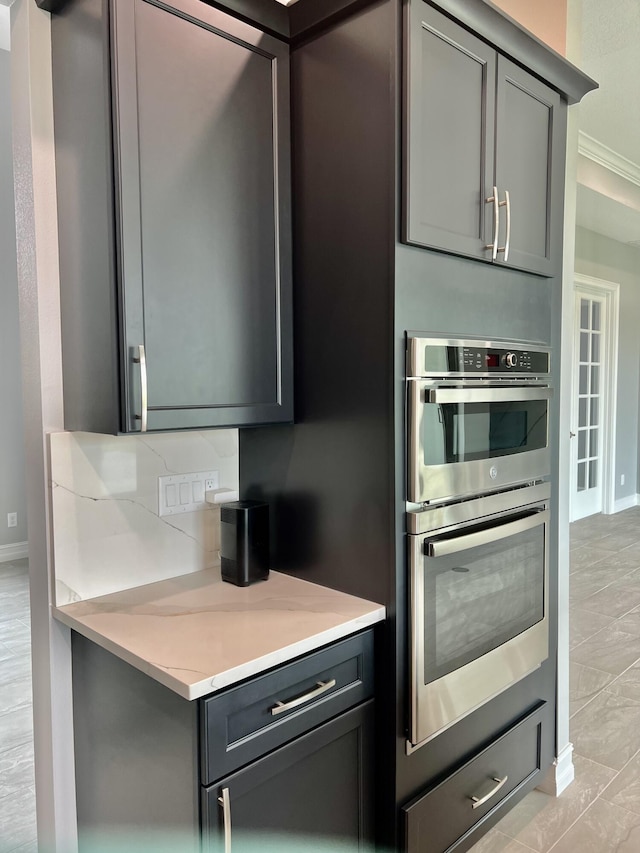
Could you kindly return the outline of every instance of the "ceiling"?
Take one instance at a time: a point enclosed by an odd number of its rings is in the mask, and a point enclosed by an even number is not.
[[[583,70],[599,82],[600,88],[586,96],[580,106],[580,128],[589,135],[633,162],[640,163],[640,0],[582,0],[582,57],[580,63]]]
[[[595,155],[595,162],[614,167],[607,170],[582,169],[586,177],[579,177],[577,215],[578,224],[622,242],[640,245],[640,0],[581,0],[581,48],[580,67],[601,84],[599,89],[586,95],[578,107],[580,132],[587,135],[587,153],[581,145],[581,159]],[[620,181],[623,173],[627,186],[621,192]]]

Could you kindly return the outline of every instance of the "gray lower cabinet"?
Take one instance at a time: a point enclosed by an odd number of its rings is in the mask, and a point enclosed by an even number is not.
[[[292,397],[289,45],[199,0],[72,0],[52,21],[55,132],[59,202],[63,355],[66,428],[109,432],[128,432],[257,424],[292,420]]]
[[[332,849],[332,842],[343,842],[349,851],[368,849],[373,840],[373,701],[348,712],[203,790],[202,817],[204,849],[220,849],[220,842],[226,830],[244,842],[247,850],[259,850],[267,832],[279,836],[287,849],[292,851],[315,842],[318,850]]]
[[[536,784],[546,767],[542,763],[543,726],[550,724],[542,703],[453,773],[412,800],[403,807],[406,853],[460,853],[469,849],[486,829],[485,824],[501,815],[505,807]]]
[[[554,116],[560,105],[560,96],[486,43],[421,0],[412,0],[408,8],[407,115],[405,186],[405,241],[412,243],[552,276],[551,230],[555,224],[552,219],[551,188],[554,171],[563,166],[562,131]]]
[[[317,838],[318,850],[338,841],[354,851],[367,849],[373,843],[375,782],[373,630],[367,630],[205,698],[190,702],[75,632],[72,636],[76,795],[80,849],[90,853],[97,838],[121,836],[144,849],[153,848],[164,834],[183,850],[198,850],[202,839],[206,849],[222,849],[226,828],[238,845],[249,833],[275,833],[295,849],[301,838]],[[254,850],[250,837],[246,845],[235,849]]]

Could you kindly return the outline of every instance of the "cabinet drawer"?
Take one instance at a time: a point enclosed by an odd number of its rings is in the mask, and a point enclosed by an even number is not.
[[[455,849],[467,849],[462,840],[475,825],[486,818],[517,791],[541,771],[541,750],[545,705],[541,705],[441,783],[403,807],[407,853],[443,853]]]
[[[236,769],[373,695],[373,631],[368,631],[298,660],[267,674],[204,700],[201,707],[202,746],[201,763],[202,784],[207,785]]]

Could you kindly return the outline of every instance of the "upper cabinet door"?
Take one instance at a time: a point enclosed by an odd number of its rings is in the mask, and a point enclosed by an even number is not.
[[[554,158],[565,158],[561,149],[558,116],[560,97],[536,78],[500,55],[498,63],[496,130],[496,184],[501,205],[499,243],[501,250],[498,255],[498,262],[544,274],[553,274],[551,248],[552,229],[562,224],[552,222],[551,185],[555,163]],[[506,198],[508,192],[509,210],[504,203]],[[506,233],[510,223],[510,234]]]
[[[492,205],[485,200],[492,195],[493,173],[496,53],[493,49],[420,0],[410,3],[406,78],[407,92],[407,129],[405,238],[407,242],[487,259],[491,259],[491,251],[487,249],[493,224]]]
[[[469,256],[546,275],[553,275],[552,181],[561,183],[562,130],[559,118],[560,95],[421,0],[409,0],[406,87],[405,221],[403,238],[406,242]]]
[[[149,0],[114,0],[112,17],[114,133],[117,232],[122,331],[121,350],[125,432],[140,430],[144,381],[146,377],[148,430],[265,423],[292,420],[291,262],[288,46],[196,0],[172,0],[170,6]],[[140,344],[144,347],[144,364],[140,365]]]

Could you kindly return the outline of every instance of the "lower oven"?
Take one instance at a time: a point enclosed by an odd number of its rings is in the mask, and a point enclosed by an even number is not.
[[[540,666],[548,656],[549,640],[548,611],[548,574],[549,484],[543,482],[475,499],[408,513],[411,641],[411,715],[408,751],[414,750]]]

